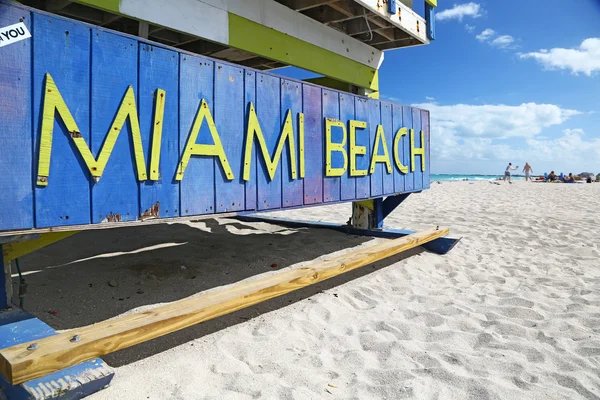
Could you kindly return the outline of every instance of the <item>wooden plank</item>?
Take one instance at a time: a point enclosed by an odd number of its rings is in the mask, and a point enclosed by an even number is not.
[[[387,258],[446,235],[450,231],[446,228],[432,228],[411,235],[355,250],[340,256],[299,268],[284,270],[276,274],[246,282],[241,282],[225,288],[178,301],[146,311],[125,316],[70,331],[36,341],[38,348],[32,351],[26,349],[32,342],[21,344],[0,350],[0,372],[13,384],[18,384],[87,360],[129,347],[164,335],[229,313],[325,280]],[[71,340],[77,334],[79,341]]]
[[[306,174],[304,180],[304,204],[317,204],[323,202],[323,170],[324,151],[322,104],[322,89],[319,87],[303,84],[303,106],[305,122],[305,162]]]
[[[385,102],[381,102],[381,121],[385,134],[386,145],[388,152],[390,165],[392,168],[389,173],[388,170],[383,164],[383,194],[394,194],[394,178],[393,174],[394,170],[393,155],[393,140],[394,136],[392,114],[392,104]]]
[[[258,161],[256,155],[256,149],[253,147],[251,158],[250,175],[250,179],[245,182],[245,202],[246,200],[245,209],[248,210],[256,210],[257,206],[257,167]],[[245,69],[244,88],[244,93],[245,101],[244,110],[246,117],[249,110],[249,103],[256,104],[256,72],[251,70]],[[245,118],[244,127],[244,132],[247,132],[247,118]]]
[[[130,85],[137,94],[138,66],[138,44],[136,40],[104,31],[92,29],[91,102],[93,109],[91,120],[91,142],[92,154],[97,157],[105,142],[107,135],[113,128],[113,122]],[[100,181],[92,184],[92,222],[98,223],[111,218],[122,221],[130,221],[138,218],[139,202],[139,190],[132,141],[131,125],[127,120],[122,127]]]
[[[347,139],[347,143],[349,143],[349,138],[350,133],[347,121],[355,119],[355,105],[354,96],[350,95],[351,94],[340,93],[339,97],[340,105],[340,120],[346,124],[348,138]],[[341,200],[352,200],[356,198],[356,178],[350,176],[350,160],[348,159],[348,169],[340,178]],[[350,156],[349,148],[349,144],[346,146],[348,153],[348,157]]]
[[[423,189],[430,189],[430,115],[429,111],[425,110],[421,110],[421,120],[422,128],[424,132],[424,136],[426,149],[425,153],[426,161],[426,169],[423,175]]]
[[[279,138],[281,130],[281,126],[280,121],[281,117],[280,102],[280,83],[281,79],[273,76],[260,73],[257,73],[256,92],[256,111],[258,118],[269,154],[273,157]],[[281,180],[282,168],[280,160],[272,180],[270,178],[265,161],[258,146],[258,142],[255,140],[254,146],[256,150],[258,159],[257,166],[258,176],[257,180],[258,194],[258,210],[263,210],[276,208],[280,208],[282,204],[282,185]]]
[[[357,129],[356,134],[356,143],[360,146],[366,147],[366,154],[357,157],[357,169],[368,171],[369,167],[371,152],[371,147],[369,129],[370,129],[368,124],[369,120],[368,100],[361,97],[355,97],[355,110],[356,120],[368,123],[366,129]],[[356,199],[362,199],[370,197],[370,175],[356,177]]]
[[[34,60],[33,83],[33,100],[35,105],[39,105],[40,111],[33,114],[34,138],[36,145],[40,147],[41,128],[45,93],[46,72],[51,75],[81,131],[81,135],[89,147],[90,141],[90,28],[77,22],[37,13],[34,18],[36,32],[32,39]],[[48,186],[35,186],[35,208],[36,228],[83,224],[91,223],[90,207],[91,200],[89,171],[73,144],[69,133],[56,112],[55,113],[50,164],[51,177]],[[37,164],[33,168],[37,172]]]
[[[378,149],[375,148],[375,140],[378,126],[381,122],[381,103],[377,100],[372,100],[368,100],[369,118],[369,123],[368,125],[369,129],[370,145],[374,154],[383,154],[383,143],[379,144]],[[384,165],[380,163],[377,163],[374,171],[370,176],[371,197],[381,196],[383,193],[383,175]]]
[[[323,89],[322,92],[322,100],[323,114],[325,118],[336,119],[340,119],[339,108],[339,93],[331,90]],[[323,181],[323,186],[324,202],[340,201],[340,189],[341,181],[340,177],[330,177],[324,176]],[[333,150],[331,158],[332,168],[342,168],[344,164],[344,159],[342,153]],[[331,139],[332,143],[342,143],[344,140],[343,131],[337,127],[331,127]]]
[[[398,158],[402,165],[406,165],[404,146],[404,140],[400,139],[391,151],[391,155],[394,162],[394,184],[395,192],[398,193],[404,192],[405,188],[405,177],[406,175],[399,170],[395,163],[395,152],[398,152]],[[393,108],[393,123],[394,145],[396,142],[396,135],[401,128],[405,127],[403,120],[403,107],[394,103]]]
[[[300,166],[298,161],[300,156],[300,143],[298,113],[302,113],[302,85],[294,80],[281,79],[281,125],[283,126],[288,110],[291,110],[291,115],[293,127],[295,147],[295,158],[291,160],[288,146],[286,145],[283,152],[281,161],[282,169],[282,207],[288,207],[299,206],[303,204],[303,185],[300,179]],[[297,172],[296,179],[293,179],[291,175],[290,162],[295,163]]]
[[[408,173],[405,177],[405,192],[409,192],[413,191],[414,185],[414,174],[410,170],[410,162],[411,158],[410,147],[410,131],[413,127],[412,113],[412,109],[410,107],[402,106],[403,124],[407,128],[409,132],[402,139],[404,150],[404,157],[405,165],[409,167]]]
[[[140,43],[139,48],[139,91],[140,129],[148,167],[150,180],[140,183],[140,206],[139,213],[143,218],[166,217],[179,217],[179,182],[175,180],[175,176],[179,159],[179,132],[178,127],[179,87],[178,83],[179,55],[175,52],[151,45]],[[160,151],[153,154],[153,145],[160,145]],[[158,165],[153,165],[153,157],[160,157]],[[152,180],[152,174],[158,174],[158,180]],[[160,140],[154,143],[155,135],[160,136]],[[163,112],[155,113],[163,107]],[[159,92],[158,88],[165,92]]]
[[[180,54],[179,111],[180,155],[183,153],[203,98],[207,103],[210,111],[214,116],[213,86],[214,68],[214,62],[203,57]],[[180,216],[207,214],[215,213],[215,199],[214,176],[215,161],[214,157],[192,156],[188,164],[183,178],[180,182]],[[196,143],[203,144],[212,144],[212,139],[206,120],[200,128]]]
[[[423,146],[421,142],[421,114],[419,109],[412,108],[412,112],[413,120],[414,138],[414,142],[415,148],[419,148]],[[421,161],[422,163],[422,156],[415,156],[414,160],[415,162],[415,168],[413,172],[414,176],[414,190],[421,190],[423,186],[423,175]]]
[[[218,158],[215,158],[215,172],[216,208],[217,212],[241,211],[245,209],[245,190],[242,170],[243,148],[241,139],[244,132],[245,109],[244,98],[244,69],[227,64],[215,63],[215,111],[214,118],[228,162],[234,175],[234,180],[229,180]]]
[[[34,199],[32,185],[32,138],[31,63],[31,39],[25,39],[0,48],[0,128],[8,135],[0,135],[0,187],[4,193],[0,197],[0,230],[21,229],[34,227]],[[32,27],[31,16],[29,12],[15,7],[2,7],[0,14],[0,26],[7,26],[19,23],[21,19],[31,32]]]

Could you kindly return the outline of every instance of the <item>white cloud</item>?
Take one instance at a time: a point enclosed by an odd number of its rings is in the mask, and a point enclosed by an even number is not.
[[[434,103],[416,104],[415,107],[431,110],[432,125],[441,130],[464,137],[476,137],[490,139],[502,139],[514,137],[531,137],[540,133],[544,127],[561,124],[573,116],[582,113],[576,110],[565,109],[553,104],[524,103],[516,106],[506,105],[471,105],[467,104],[441,105]]]
[[[434,101],[435,99],[434,97],[426,96],[425,95],[425,99],[429,101]]]
[[[477,27],[472,25],[466,24],[465,23],[465,28],[469,33],[473,33],[476,28]]]
[[[412,106],[430,110],[431,120],[431,144],[433,172],[496,173],[503,173],[506,161],[521,165],[526,160],[532,164],[536,172],[543,173],[545,169],[577,173],[595,168],[600,172],[600,137],[584,141],[584,131],[578,128],[564,129],[561,137],[550,139],[541,135],[544,129],[561,125],[582,112],[550,104],[525,103],[518,105],[472,105],[468,104],[442,105],[431,102]]]
[[[476,18],[480,17],[483,10],[479,4],[472,2],[468,3],[458,5],[456,3],[451,9],[447,9],[440,12],[436,14],[436,20],[442,21],[443,20],[452,20],[454,19],[460,21],[465,17],[469,17]]]
[[[589,38],[584,40],[578,48],[573,48],[569,49],[563,48],[542,49],[536,52],[520,54],[521,59],[530,58],[534,59],[548,69],[556,69],[569,70],[574,74],[582,73],[589,76],[596,72],[600,71],[600,38]]]
[[[489,40],[496,35],[496,32],[492,29],[488,28],[483,31],[478,35],[477,34],[476,39],[480,41],[485,42]]]
[[[503,35],[496,38],[489,43],[493,46],[495,46],[501,48],[515,48],[514,43],[515,39],[512,36],[508,35]]]

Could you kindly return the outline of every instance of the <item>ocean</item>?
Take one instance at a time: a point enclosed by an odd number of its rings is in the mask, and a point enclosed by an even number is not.
[[[503,178],[503,175],[480,175],[474,174],[470,175],[466,174],[431,174],[430,179],[432,182],[437,181],[466,181],[464,180],[473,181],[491,181],[496,180],[499,178]],[[525,180],[524,176],[519,176],[513,175],[511,180]]]

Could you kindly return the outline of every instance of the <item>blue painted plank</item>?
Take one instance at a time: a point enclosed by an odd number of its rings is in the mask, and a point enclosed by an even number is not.
[[[269,154],[273,157],[279,139],[281,128],[280,92],[281,84],[281,79],[270,75],[258,73],[256,85],[256,110],[258,118]],[[259,161],[257,165],[258,176],[257,181],[258,185],[258,210],[264,210],[282,207],[282,167],[281,162],[277,165],[275,173],[271,181],[265,162],[262,156],[262,151],[259,151],[257,142],[255,139],[254,147],[256,148]]]
[[[215,68],[215,111],[214,118],[227,159],[234,175],[234,180],[228,180],[219,160],[215,157],[215,176],[216,206],[217,212],[241,211],[245,209],[245,190],[243,178],[243,143],[245,106],[244,93],[244,69],[226,64],[216,63]]]
[[[356,141],[357,145],[366,147],[366,154],[361,156],[357,156],[357,169],[362,170],[369,170],[371,152],[371,148],[369,128],[369,116],[368,103],[367,99],[359,97],[355,97],[355,112],[356,120],[368,123],[366,129],[357,129],[356,134]],[[370,175],[356,177],[356,199],[364,199],[370,197]]]
[[[253,145],[252,150],[250,170],[250,179],[245,182],[245,210],[255,210],[257,207],[257,167],[258,161],[256,155],[256,150]],[[256,74],[254,71],[245,69],[244,86],[244,96],[245,100],[244,109],[244,135],[247,133],[247,127],[249,107],[250,102],[256,106]],[[246,136],[244,136],[243,147],[245,150],[245,144]]]
[[[175,179],[179,156],[178,108],[179,88],[178,81],[179,55],[175,52],[146,44],[140,43],[139,48],[139,86],[138,101],[140,113],[140,126],[143,146],[149,173],[147,181],[140,183],[140,215],[147,213],[156,205],[160,217],[179,217],[179,183]],[[150,180],[152,145],[155,115],[155,110],[157,102],[164,104],[164,113],[162,121],[159,121],[162,126],[162,134],[158,181]],[[158,98],[157,88],[164,89],[165,93],[162,98]]]
[[[304,189],[304,204],[315,204],[323,202],[324,145],[323,126],[322,103],[322,89],[319,87],[303,84],[303,106],[305,118],[305,168]]]
[[[401,173],[397,167],[395,161],[395,154],[398,153],[398,158],[403,165],[406,165],[404,147],[404,140],[398,140],[398,146],[390,150],[393,162],[394,186],[396,194],[404,191],[405,187],[405,174]],[[403,122],[402,106],[395,104],[393,106],[393,125],[394,143],[398,130],[405,126]]]
[[[323,114],[324,118],[339,119],[339,94],[335,91],[324,89],[322,91],[322,98]],[[325,176],[325,170],[323,170],[324,177],[323,180],[323,186],[324,202],[340,201],[340,189],[341,181],[340,177],[329,177]],[[344,160],[343,156],[340,152],[334,151],[331,156],[332,168],[341,168],[344,164]],[[341,143],[343,140],[343,132],[341,128],[335,127],[331,127],[331,139],[332,143]],[[325,152],[323,156],[324,162],[326,158]]]
[[[412,108],[414,134],[415,148],[419,148],[423,146],[421,142],[421,114],[419,109]],[[422,164],[423,160],[421,156],[416,156],[415,159],[414,182],[414,190],[421,190],[423,186],[423,179]]]
[[[0,376],[0,393],[5,395],[9,399],[37,399],[41,400],[48,399],[79,399],[100,390],[108,384],[114,375],[114,371],[98,358],[93,359],[18,385],[12,385],[5,380],[3,376]],[[19,309],[14,308],[10,310],[3,310],[0,314],[0,349],[31,341],[42,339],[56,334],[55,330],[38,319]]]
[[[0,135],[0,186],[3,194],[0,198],[0,230],[23,229],[32,228],[34,224],[34,199],[32,185],[35,177],[32,177],[32,145],[31,54],[32,39],[25,39],[0,48],[0,125],[2,133],[7,133]],[[31,20],[30,13],[18,8],[2,6],[0,14],[0,26],[4,27],[23,21],[31,32]]]
[[[298,113],[302,113],[302,85],[295,81],[282,79],[281,84],[281,125],[283,126],[288,110],[291,110],[295,148],[295,159],[291,159],[288,146],[286,145],[282,155],[282,194],[283,198],[282,207],[298,206],[303,204],[303,184],[300,179],[300,170],[299,157],[300,157]],[[291,175],[290,162],[296,164],[296,179],[292,179]]]
[[[387,102],[381,102],[381,123],[384,129],[385,135],[385,139],[389,157],[389,161],[393,171],[388,172],[387,167],[382,164],[383,174],[383,194],[394,194],[394,177],[393,173],[394,169],[393,156],[393,139],[394,135],[392,113],[392,105]]]
[[[426,169],[423,175],[423,189],[430,189],[430,115],[429,111],[425,110],[421,110],[421,120],[422,128],[424,132],[424,137],[426,149],[425,153],[426,161]]]
[[[381,122],[381,103],[376,100],[368,100],[369,118],[369,124],[370,146],[374,154],[383,154],[383,145],[381,142],[378,149],[375,148],[375,139],[378,126]],[[381,163],[377,163],[374,171],[370,176],[371,196],[375,197],[383,195],[383,169],[386,167]]]
[[[354,95],[341,93],[339,97],[340,105],[340,120],[346,124],[348,138],[347,139],[347,146],[348,156],[350,158],[349,141],[350,134],[348,120],[355,120],[355,108]],[[341,191],[341,200],[352,200],[356,198],[356,178],[350,176],[350,159],[348,158],[348,167],[346,173],[340,177]]]
[[[79,128],[81,135],[89,146],[90,140],[90,29],[85,25],[72,21],[35,13],[33,17],[34,22],[33,49],[34,60],[33,77],[33,101],[37,111],[33,115],[35,154],[39,151],[45,90],[46,72],[51,75]],[[90,174],[59,115],[56,111],[53,132],[49,182],[48,186],[35,186],[35,215],[37,228],[83,224],[90,224]],[[34,158],[34,171],[37,171],[37,158]]]
[[[408,173],[405,177],[405,192],[413,191],[414,185],[414,174],[410,170],[411,155],[410,148],[410,129],[413,129],[412,110],[410,107],[403,106],[402,109],[403,120],[403,124],[409,131],[402,139],[404,150],[404,163],[408,168]]]
[[[129,85],[137,93],[137,77],[138,46],[137,41],[115,34],[94,29],[92,33],[92,51],[91,102],[93,109],[91,121],[91,134],[92,152],[96,158],[102,147]],[[117,220],[125,221],[137,219],[139,207],[139,190],[129,121],[127,121],[121,131],[100,181],[92,185],[92,222],[97,223],[101,222],[111,215],[118,216]]]
[[[203,98],[207,102],[212,115],[214,116],[213,86],[214,68],[214,62],[206,58],[184,54],[180,54],[179,111],[180,154],[182,155]],[[207,214],[215,213],[215,195],[214,180],[215,164],[214,157],[202,156],[192,156],[185,171],[184,176],[180,183],[180,216]],[[201,144],[212,144],[212,140],[206,120],[201,126],[196,143]]]

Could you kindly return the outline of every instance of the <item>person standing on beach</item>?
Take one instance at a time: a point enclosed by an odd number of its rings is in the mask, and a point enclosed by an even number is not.
[[[502,180],[506,181],[507,177],[510,184],[511,182],[511,170],[516,170],[518,169],[518,165],[517,167],[512,167],[512,163],[509,163],[505,171],[504,179]]]
[[[527,180],[532,181],[531,176],[530,178],[530,173],[532,173],[532,167],[526,161],[525,167],[524,165],[523,171],[525,174],[526,182]]]

